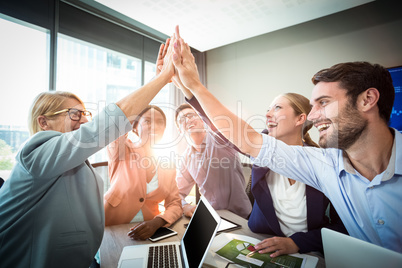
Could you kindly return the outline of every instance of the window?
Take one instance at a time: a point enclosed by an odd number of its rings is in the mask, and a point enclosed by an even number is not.
[[[28,113],[33,99],[41,92],[48,91],[49,77],[48,71],[49,67],[49,32],[41,28],[18,21],[18,23],[10,21],[11,18],[4,16],[0,20],[0,30],[2,38],[0,46],[0,78],[0,87],[3,93],[0,102],[0,177],[7,180],[15,161],[15,155],[20,146],[29,136],[27,122]]]
[[[14,161],[14,156],[19,147],[28,137],[27,120],[29,108],[34,98],[42,91],[55,90],[69,91],[77,94],[85,103],[88,109],[95,114],[109,103],[114,102],[134,91],[153,78],[156,71],[155,63],[160,42],[164,41],[167,36],[117,16],[112,15],[101,9],[97,9],[82,2],[69,3],[65,1],[39,0],[34,2],[27,0],[8,1],[0,2],[0,32],[4,38],[0,44],[0,66],[2,75],[0,81],[0,88],[8,93],[1,98],[0,145],[0,177],[7,178]],[[177,136],[174,121],[175,102],[182,103],[182,98],[174,88],[168,85],[160,91],[151,103],[159,106],[165,111],[168,124],[161,147],[167,148],[166,153],[174,150],[173,137]],[[106,157],[103,152],[90,159],[91,162],[105,161]],[[15,104],[18,99],[18,110]]]
[[[57,55],[57,80],[56,89],[59,91],[68,91],[74,93],[84,101],[86,108],[95,115],[108,104],[115,102],[141,87],[142,83],[142,61],[137,58],[70,37],[65,35],[59,34],[57,44],[58,44]],[[169,111],[164,107],[169,101],[169,88],[165,87],[155,98],[152,103],[156,105],[162,105],[162,108],[168,115]],[[156,67],[155,63],[145,62],[144,80],[149,82],[154,76],[156,71]],[[90,158],[90,162],[96,162],[107,161],[106,153],[104,149]],[[170,136],[171,131],[165,131],[165,137]]]

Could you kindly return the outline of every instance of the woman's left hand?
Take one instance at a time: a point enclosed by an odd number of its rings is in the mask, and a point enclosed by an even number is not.
[[[265,253],[274,252],[269,256],[272,258],[285,254],[290,254],[299,252],[299,248],[294,242],[291,238],[285,237],[271,237],[273,238],[268,238],[262,241],[254,246],[257,251],[258,249],[258,253]]]

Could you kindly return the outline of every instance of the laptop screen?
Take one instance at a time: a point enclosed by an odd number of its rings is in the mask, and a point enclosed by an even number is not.
[[[202,200],[198,204],[196,210],[194,214],[183,238],[183,242],[187,256],[189,267],[198,267],[203,258],[204,254],[207,250],[209,244],[214,235],[215,230],[219,222],[216,221]]]

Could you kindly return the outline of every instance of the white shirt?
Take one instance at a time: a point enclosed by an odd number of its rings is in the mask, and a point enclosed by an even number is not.
[[[266,176],[267,185],[270,190],[275,210],[281,230],[287,237],[297,232],[307,232],[307,217],[306,194],[306,184],[296,181],[292,186],[287,178],[275,172],[268,172]]]

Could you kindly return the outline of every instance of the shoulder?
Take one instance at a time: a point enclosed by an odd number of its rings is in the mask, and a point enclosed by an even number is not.
[[[55,131],[49,131],[51,130],[47,131],[41,131],[35,134],[30,138],[21,146],[20,153],[21,155],[32,152],[34,150],[50,140],[57,137],[61,136],[63,133]]]
[[[395,129],[394,128],[395,137],[396,147],[397,149],[402,150],[402,133]]]

